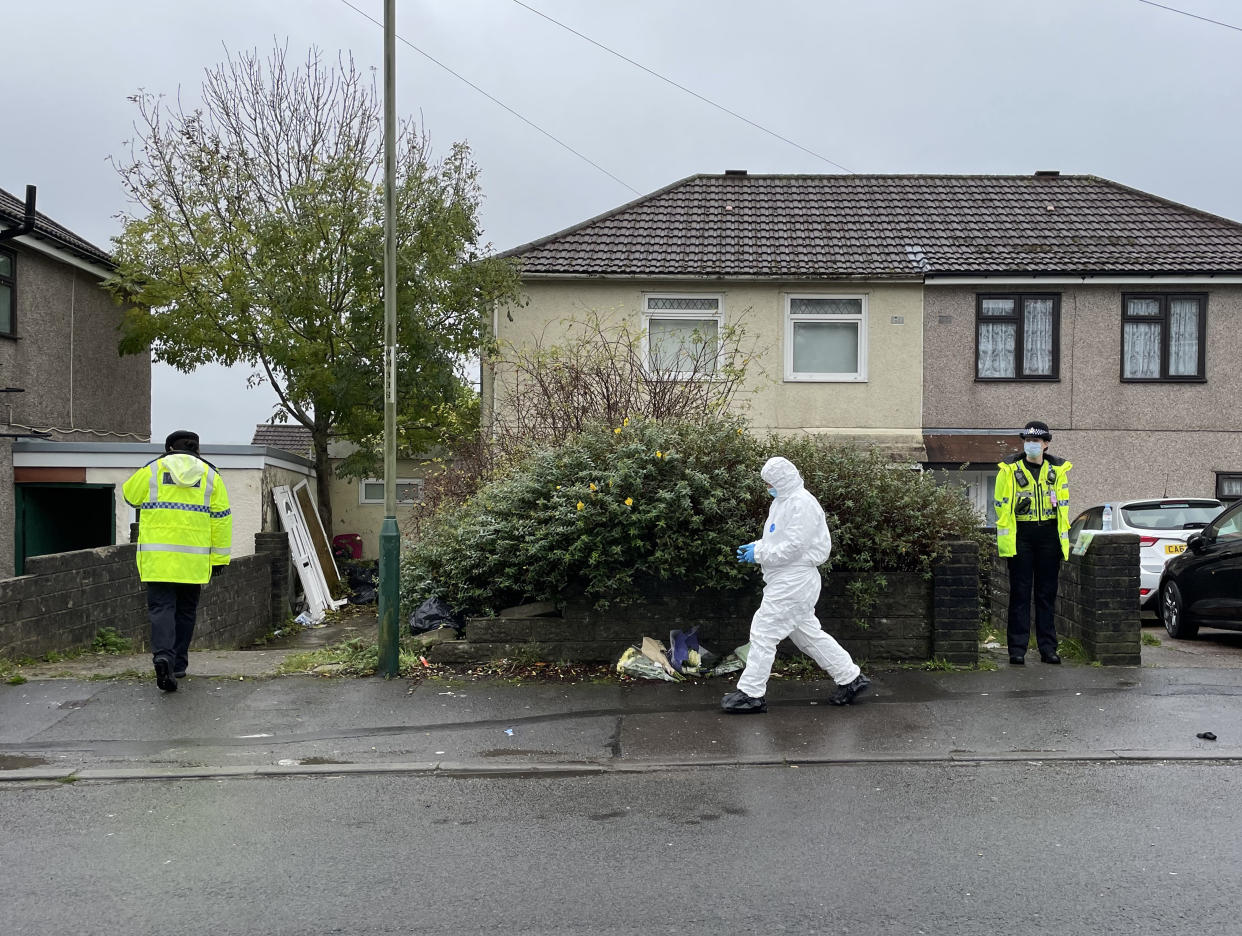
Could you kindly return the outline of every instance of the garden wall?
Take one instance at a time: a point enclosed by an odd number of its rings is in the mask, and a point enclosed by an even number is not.
[[[1058,636],[1080,641],[1089,658],[1105,665],[1141,666],[1141,616],[1139,608],[1139,536],[1127,532],[1095,535],[1083,556],[1073,555],[1061,567],[1054,618]],[[1002,559],[993,563],[991,578],[991,612],[993,628],[1002,634],[1006,632],[1009,591],[1008,563]]]
[[[109,627],[132,641],[135,648],[147,647],[149,636],[145,588],[138,577],[133,543],[28,558],[24,576],[0,580],[0,656],[14,659],[33,658],[91,644],[99,630]],[[203,589],[192,648],[235,648],[254,641],[288,619],[292,601],[292,569],[286,533],[260,533],[255,536],[255,554],[236,558],[227,566],[214,570],[211,583]]]
[[[697,628],[701,644],[722,655],[747,642],[751,617],[760,603],[761,585],[758,580],[752,589],[732,592],[659,594],[634,603],[597,610],[584,603],[570,603],[561,609],[561,616],[472,618],[467,622],[465,640],[442,642],[428,648],[427,657],[438,662],[473,662],[527,654],[547,661],[613,662],[626,648],[648,635],[667,643],[670,630]],[[816,612],[822,624],[856,659],[867,661],[911,661],[940,659],[963,666],[977,663],[980,614],[977,546],[969,542],[951,542],[948,558],[937,564],[930,580],[916,573],[888,573],[877,606],[867,613],[865,624],[858,624],[845,588],[854,576],[846,573],[828,573]]]

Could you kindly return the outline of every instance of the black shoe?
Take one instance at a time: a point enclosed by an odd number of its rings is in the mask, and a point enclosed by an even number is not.
[[[864,675],[860,673],[852,682],[839,687],[835,693],[828,699],[829,703],[837,706],[852,704],[855,698],[866,690],[870,685],[870,680]]]
[[[1009,664],[1019,666],[1024,665],[1024,658],[1021,656],[1011,654],[1009,657]]]
[[[155,660],[154,666],[156,677],[156,682],[159,689],[166,692],[175,692],[177,689],[177,682],[175,677],[172,672],[172,665],[166,660]]]
[[[725,695],[722,700],[721,707],[724,712],[732,714],[749,714],[766,712],[766,697],[752,697],[738,689]]]
[[[1061,664],[1061,659],[1057,653],[1053,652],[1048,654],[1041,654],[1041,662],[1048,664]]]
[[[183,669],[178,671],[174,672],[173,677],[179,680],[186,678],[187,674],[187,670]]]

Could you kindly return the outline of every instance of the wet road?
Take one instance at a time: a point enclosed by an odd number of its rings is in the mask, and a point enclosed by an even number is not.
[[[1237,934],[1237,870],[1242,864],[1238,767],[1223,763],[1060,763],[1031,761],[978,764],[877,764],[702,769],[628,775],[559,778],[335,777],[16,785],[0,788],[0,892],[9,936],[60,936],[65,933],[140,934],[638,933],[719,934],[723,933],[978,934]]]

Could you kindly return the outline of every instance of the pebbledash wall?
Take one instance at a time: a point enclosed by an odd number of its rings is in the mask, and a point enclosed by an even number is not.
[[[0,580],[0,657],[15,659],[38,657],[49,652],[90,645],[101,628],[112,628],[141,648],[150,643],[145,588],[137,576],[135,544],[125,544],[28,558],[25,576]],[[254,534],[255,554],[234,558],[228,566],[218,568],[202,591],[193,648],[233,649],[247,644],[285,622],[291,614],[293,575],[287,533],[260,533]]]
[[[647,635],[667,642],[669,630],[697,628],[701,644],[722,656],[747,641],[751,616],[761,601],[758,587],[751,592],[672,593],[598,611],[583,603],[566,605],[560,617],[514,617],[470,618],[466,625],[464,640],[439,642],[427,648],[428,659],[444,663],[469,662],[501,658],[525,651],[545,660],[612,662],[628,647]],[[828,573],[816,611],[823,625],[856,658],[869,661],[909,661],[939,659],[961,666],[977,663],[981,612],[978,552],[974,542],[952,542],[946,559],[937,563],[929,580],[916,573],[885,574],[887,585],[876,608],[868,613],[865,627],[856,622],[845,588],[853,576],[843,573]]]
[[[1058,637],[1078,639],[1090,658],[1104,665],[1141,666],[1141,617],[1139,607],[1139,536],[1127,533],[1096,534],[1082,556],[1072,554],[1062,566],[1054,615]],[[1009,583],[1006,561],[994,561],[991,575],[991,610],[993,626],[1002,635],[1006,630]]]

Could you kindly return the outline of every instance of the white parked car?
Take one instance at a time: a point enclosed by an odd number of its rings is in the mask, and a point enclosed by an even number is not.
[[[1212,498],[1160,498],[1108,503],[1096,506],[1082,512],[1072,523],[1069,532],[1071,547],[1082,531],[1103,531],[1106,508],[1111,512],[1111,530],[1138,534],[1140,538],[1140,608],[1159,611],[1157,600],[1161,575],[1168,560],[1186,549],[1186,540],[1193,533],[1206,527],[1225,507],[1220,501]]]

